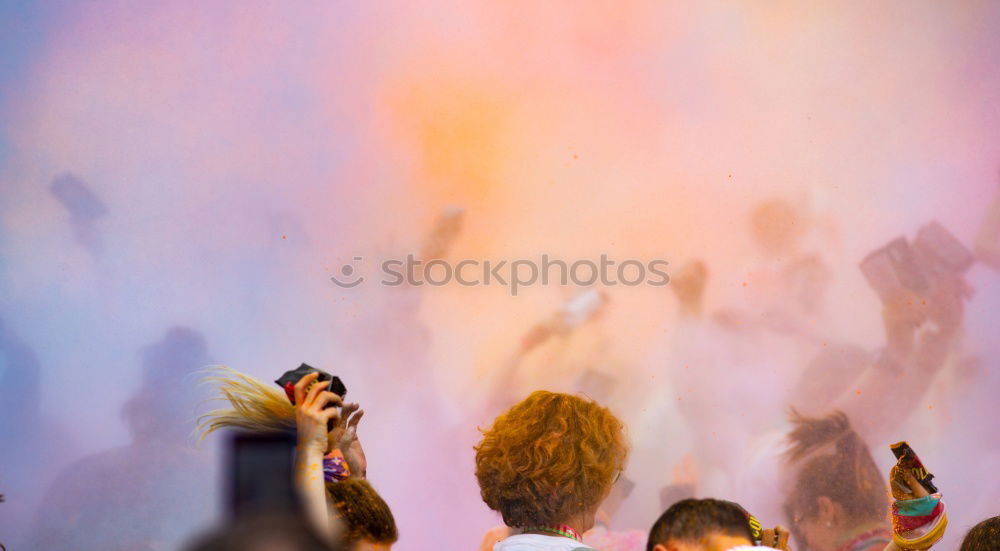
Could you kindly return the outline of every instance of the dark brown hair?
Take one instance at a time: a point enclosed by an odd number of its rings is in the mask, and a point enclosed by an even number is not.
[[[647,551],[652,551],[657,544],[667,544],[672,541],[683,542],[697,542],[703,538],[716,534],[745,538],[748,545],[754,541],[750,523],[750,516],[741,506],[732,502],[708,498],[704,499],[688,498],[675,503],[664,512],[651,528],[646,547]]]
[[[789,447],[785,458],[799,469],[794,489],[785,504],[786,511],[793,517],[795,512],[807,518],[817,514],[817,498],[825,496],[842,507],[852,521],[877,520],[885,517],[888,504],[885,482],[874,461],[868,448],[851,426],[847,417],[843,412],[835,411],[823,417],[815,418],[803,416],[793,409],[789,417],[794,427],[789,436]]]
[[[334,513],[343,524],[346,532],[344,537],[350,545],[364,538],[374,543],[391,544],[398,540],[398,532],[393,515],[387,504],[369,483],[363,479],[350,478],[342,481],[326,483],[326,490]]]
[[[985,520],[970,529],[963,540],[960,551],[994,551],[1000,548],[1000,516],[995,516]]]

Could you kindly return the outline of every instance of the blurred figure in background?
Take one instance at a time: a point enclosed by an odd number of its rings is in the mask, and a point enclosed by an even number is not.
[[[66,463],[61,458],[73,455],[75,445],[73,435],[54,420],[42,414],[41,366],[35,351],[21,339],[0,318],[0,419],[0,441],[3,445],[3,451],[0,455],[0,493],[5,496],[4,502],[0,502],[0,542],[12,549],[19,548],[33,514],[40,501],[42,492],[56,471]]]
[[[825,342],[810,331],[800,332],[767,323],[755,328],[747,324],[726,325],[736,319],[727,314],[725,324],[703,317],[704,292],[708,275],[703,263],[695,260],[674,273],[671,284],[681,308],[669,368],[677,409],[690,425],[699,477],[699,491],[709,495],[727,495],[747,504],[767,521],[779,516],[779,503],[755,489],[770,486],[777,476],[775,451],[785,430],[784,409],[790,404],[806,414],[820,415],[834,408],[847,412],[864,442],[883,442],[908,419],[935,384],[938,374],[958,357],[964,315],[965,285],[960,274],[939,273],[920,294],[900,286],[883,296],[882,311],[887,343],[879,350],[870,352],[847,343]],[[750,408],[745,407],[746,392],[763,392]],[[795,300],[803,314],[810,301]],[[782,242],[773,235],[770,241]]]
[[[659,425],[672,426],[671,416],[677,413],[687,426],[680,434],[689,437],[696,480],[685,481],[698,496],[726,495],[768,520],[780,516],[780,503],[757,490],[777,479],[778,451],[785,432],[785,412],[793,386],[809,359],[824,349],[828,314],[824,301],[833,276],[820,254],[806,251],[804,243],[814,228],[814,216],[793,201],[775,197],[755,205],[749,213],[746,226],[758,256],[738,274],[739,291],[725,307],[706,313],[708,284],[716,280],[704,259],[694,259],[671,272],[670,286],[678,305],[678,319],[653,360],[671,384],[655,388],[656,397],[637,429],[637,448],[649,447]],[[668,467],[661,469],[664,493],[676,494]]]
[[[938,375],[958,353],[964,314],[964,297],[962,280],[952,277],[942,277],[922,296],[902,289],[884,301],[882,307],[886,338],[886,346],[874,353],[866,353],[857,347],[841,346],[829,347],[814,358],[800,378],[790,398],[792,406],[807,414],[817,414],[834,409],[843,410],[849,417],[858,432],[867,443],[884,442],[906,420],[933,386]]]
[[[132,438],[128,445],[83,458],[60,474],[54,482],[36,516],[28,549],[124,550],[175,550],[188,535],[214,518],[216,500],[212,465],[206,455],[190,447],[190,436],[194,428],[200,396],[194,391],[193,373],[210,363],[205,338],[197,331],[184,327],[173,327],[160,340],[143,349],[140,386],[123,407],[123,416]]]
[[[622,374],[616,372],[623,365],[611,354],[612,339],[601,322],[609,304],[609,297],[605,292],[590,288],[578,292],[566,300],[551,314],[532,326],[496,372],[490,375],[491,382],[483,410],[487,417],[492,417],[509,407],[520,397],[537,389],[571,393],[579,392],[603,403],[614,394]]]
[[[802,350],[788,344],[787,336],[768,331],[730,326],[704,311],[705,295],[710,275],[704,261],[693,260],[677,269],[672,275],[670,284],[678,303],[679,317],[659,361],[669,384],[656,387],[657,398],[642,425],[640,441],[658,439],[661,450],[668,442],[656,429],[660,426],[671,426],[676,423],[671,417],[677,414],[685,425],[683,434],[690,438],[692,472],[697,472],[697,480],[684,480],[696,497],[724,495],[755,511],[767,522],[781,514],[779,504],[758,490],[777,479],[777,451],[784,434],[784,410],[787,406],[790,387],[796,378]],[[669,466],[663,466],[658,484],[669,486],[663,490],[673,494]],[[676,439],[668,441],[674,448]]]
[[[343,338],[343,347],[346,353],[345,362],[357,364],[365,379],[374,380],[390,376],[397,384],[380,386],[379,390],[387,406],[413,397],[410,389],[419,383],[427,391],[426,383],[432,380],[429,353],[432,334],[420,316],[426,285],[425,269],[428,262],[445,259],[461,233],[466,212],[461,207],[451,206],[441,212],[415,252],[411,253],[414,262],[411,272],[404,275],[405,279],[396,285],[381,285],[375,288],[377,294],[368,297],[364,308],[335,335]],[[400,252],[391,250],[383,253],[387,259]],[[399,266],[400,273],[407,271]],[[439,404],[429,404],[439,408]]]
[[[378,414],[365,421],[372,434],[392,434],[394,438],[382,438],[368,443],[373,465],[379,466],[379,489],[389,502],[416,512],[399,519],[399,527],[407,546],[423,549],[435,545],[457,549],[472,536],[463,525],[439,534],[426,530],[426,526],[443,526],[454,520],[444,508],[422,506],[423,496],[436,494],[453,496],[467,505],[469,511],[478,502],[469,462],[464,460],[477,435],[466,414],[446,398],[437,381],[439,376],[431,356],[435,335],[427,323],[422,310],[428,287],[425,269],[428,262],[448,259],[462,234],[467,214],[463,207],[455,205],[441,208],[426,231],[413,231],[420,242],[386,247],[380,258],[404,258],[410,252],[414,261],[411,282],[405,279],[397,286],[375,285],[365,288],[368,293],[357,313],[336,329],[333,337],[341,341],[345,372],[352,374],[360,394],[379,396]],[[407,469],[397,468],[400,450],[405,450],[408,464],[420,465],[419,476]]]
[[[743,331],[768,331],[810,344],[824,340],[822,326],[827,321],[826,296],[832,280],[832,272],[819,252],[805,252],[803,244],[813,228],[814,220],[805,208],[785,199],[775,198],[761,202],[753,208],[749,216],[749,231],[759,255],[758,262],[745,268],[743,286],[748,292],[740,296],[742,300],[713,314],[716,320],[731,329]]]

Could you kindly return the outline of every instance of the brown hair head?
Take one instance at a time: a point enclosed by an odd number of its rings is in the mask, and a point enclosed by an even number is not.
[[[344,538],[349,545],[364,540],[379,544],[393,544],[399,537],[393,514],[384,500],[365,479],[350,478],[342,481],[326,483],[326,489],[332,513],[342,522],[345,530]]]
[[[593,510],[605,498],[619,472],[623,469],[627,453],[623,423],[606,408],[588,399],[570,395],[543,391],[537,391],[496,418],[492,426],[483,432],[483,438],[476,448],[476,474],[484,501],[490,508],[500,512],[507,526],[518,527],[563,522],[574,515]]]
[[[971,529],[969,531],[964,538],[959,551],[988,551],[1000,549],[1000,516],[995,516],[982,521]]]
[[[787,461],[799,468],[794,490],[786,503],[786,509],[807,519],[816,513],[817,499],[823,495],[840,505],[852,521],[878,520],[884,518],[888,504],[884,478],[878,470],[869,450],[860,437],[851,427],[848,418],[843,412],[835,411],[823,417],[805,417],[793,409],[789,418],[794,426],[789,436],[790,446],[786,453]]]

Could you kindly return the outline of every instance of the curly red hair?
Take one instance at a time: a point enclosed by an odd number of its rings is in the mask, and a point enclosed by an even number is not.
[[[476,475],[484,502],[492,509],[501,513],[505,524],[512,527],[522,527],[563,522],[574,515],[592,510],[606,497],[619,472],[623,469],[628,451],[622,422],[606,408],[590,400],[575,396],[544,391],[536,391],[504,413],[497,417],[491,427],[483,432],[483,439],[476,447]]]

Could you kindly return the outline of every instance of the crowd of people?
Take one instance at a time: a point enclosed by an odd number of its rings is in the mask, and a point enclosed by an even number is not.
[[[933,478],[915,456],[907,466],[902,459],[888,476],[879,473],[870,451],[842,412],[836,411],[822,417],[807,417],[795,412],[785,468],[792,483],[783,497],[789,528],[779,525],[769,529],[737,502],[715,498],[684,498],[670,505],[650,529],[643,547],[647,551],[735,551],[747,549],[790,549],[790,534],[797,548],[818,551],[866,551],[928,549],[941,538],[948,523],[941,493],[929,493],[925,482]],[[264,433],[294,431],[297,439],[295,471],[270,473],[275,477],[294,478],[302,504],[258,518],[236,518],[230,527],[190,547],[198,551],[241,549],[328,549],[357,551],[388,550],[399,537],[392,511],[366,478],[366,458],[356,432],[362,413],[357,404],[344,402],[317,370],[301,378],[291,391],[291,400],[276,388],[237,371],[222,369],[215,377],[232,408],[210,412],[203,426],[207,432],[226,427]],[[624,425],[610,410],[587,397],[537,390],[496,418],[475,448],[476,475],[484,504],[501,515],[505,528],[487,533],[480,548],[498,551],[576,551],[594,549],[584,542],[597,524],[599,510],[620,482],[630,453]],[[961,551],[995,550],[1000,546],[1000,516],[976,524],[964,538]]]
[[[504,521],[483,535],[479,551],[640,551],[733,550],[757,548],[841,551],[928,549],[941,540],[949,526],[943,495],[930,481],[929,471],[911,450],[888,472],[881,472],[870,447],[897,433],[944,368],[953,367],[962,334],[964,306],[970,295],[960,269],[937,269],[919,292],[904,284],[880,293],[886,344],[873,351],[848,343],[827,342],[815,327],[801,322],[822,309],[822,296],[830,275],[819,255],[797,249],[792,235],[795,213],[782,201],[763,203],[751,216],[760,247],[787,259],[781,272],[769,275],[780,299],[766,306],[766,316],[753,316],[753,307],[706,314],[704,297],[710,270],[697,258],[673,273],[671,284],[679,307],[678,341],[672,352],[666,388],[690,390],[672,412],[695,428],[691,454],[668,481],[626,477],[636,434],[601,398],[614,402],[613,387],[624,383],[600,369],[615,359],[592,360],[607,350],[593,348],[590,362],[576,369],[573,389],[522,391],[517,383],[531,354],[548,340],[566,338],[606,309],[608,296],[590,290],[527,332],[517,353],[500,367],[500,378],[513,384],[494,385],[484,409],[501,412],[485,427],[472,451],[481,500]],[[389,549],[399,536],[390,506],[366,480],[366,460],[356,432],[362,411],[318,379],[318,371],[300,380],[287,397],[276,387],[224,368],[213,377],[231,408],[210,413],[204,426],[207,431],[228,427],[254,431],[281,431],[297,433],[295,479],[303,502],[297,518],[316,538],[300,548]],[[804,368],[777,367],[709,373],[719,384],[705,385],[706,371],[721,363],[703,361],[708,353],[691,344],[714,343],[738,326],[739,331],[775,334],[803,345]],[[663,511],[648,530],[615,531],[609,520],[634,488],[656,486]],[[977,523],[962,538],[962,551],[1000,549],[1000,516]],[[1000,226],[993,204],[975,247],[978,260],[994,266],[991,243]],[[745,393],[763,381],[774,385],[778,398],[755,400]],[[735,416],[721,404],[746,403],[759,414]],[[784,418],[778,435],[763,425],[776,414]],[[692,358],[701,358],[702,373],[693,376],[685,364]],[[231,549],[218,537],[196,549]],[[247,526],[235,523],[230,538],[242,538]],[[445,525],[423,528],[432,533],[449,531]],[[701,475],[684,476],[693,463]],[[911,435],[917,446],[924,435]],[[750,449],[764,452],[747,458]]]
[[[614,370],[629,361],[617,355],[600,322],[612,299],[606,292],[588,289],[530,328],[498,369],[476,419],[492,421],[449,430],[437,393],[427,388],[428,332],[415,320],[422,296],[418,290],[403,288],[384,313],[375,308],[348,333],[374,378],[388,380],[375,422],[394,419],[369,445],[384,468],[369,480],[368,460],[359,433],[365,413],[329,373],[302,364],[294,384],[276,385],[228,367],[216,367],[203,379],[225,405],[201,417],[201,437],[225,430],[241,435],[286,436],[288,464],[232,446],[233,463],[222,470],[241,499],[268,507],[232,507],[226,524],[187,543],[192,551],[279,549],[297,550],[388,551],[409,530],[422,530],[421,545],[440,538],[442,548],[454,548],[448,513],[424,514],[418,523],[394,516],[392,500],[380,495],[378,486],[416,494],[433,487],[441,493],[426,496],[427,508],[477,485],[483,503],[503,521],[466,546],[481,551],[734,551],[751,548],[808,551],[872,551],[931,548],[948,534],[965,551],[1000,550],[1000,517],[994,515],[969,528],[968,516],[997,508],[996,485],[981,474],[991,463],[970,461],[969,472],[981,478],[982,496],[957,495],[946,511],[947,482],[935,488],[929,470],[954,480],[961,474],[922,464],[911,448],[888,473],[880,470],[873,449],[889,447],[901,432],[919,449],[927,436],[911,418],[932,386],[952,379],[953,423],[975,418],[994,397],[989,375],[961,354],[965,311],[971,293],[963,275],[967,262],[937,239],[947,258],[920,270],[927,277],[920,288],[906,281],[878,288],[886,339],[874,349],[826,337],[816,323],[831,274],[820,254],[803,249],[795,235],[800,222],[794,209],[781,200],[762,203],[751,215],[751,231],[762,251],[782,261],[751,276],[771,291],[764,304],[742,304],[708,313],[706,295],[712,273],[706,260],[694,259],[672,272],[670,286],[678,312],[665,353],[652,353],[662,379],[650,386]],[[211,362],[205,337],[190,328],[176,326],[142,351],[141,385],[121,410],[133,442],[68,465],[37,505],[38,515],[6,520],[23,531],[28,548],[166,549],[177,531],[212,516],[204,499],[198,503],[172,492],[178,485],[206,485],[216,475],[183,445],[192,427],[182,421],[199,400],[198,370]],[[19,379],[3,388],[20,408],[37,408],[38,358],[0,322],[0,346]],[[989,209],[970,257],[988,267],[1000,270],[1000,193]],[[448,212],[431,232],[420,257],[443,258],[460,228],[462,212]],[[970,452],[995,450],[995,433],[937,430],[933,441]],[[42,449],[23,448],[5,461],[21,469],[53,455]],[[467,479],[434,461],[435,456],[460,456],[475,465]],[[123,487],[112,508],[93,487]],[[657,519],[649,527],[612,520],[639,514]],[[140,546],[116,545],[133,529]],[[133,523],[122,523],[107,511],[129,511]],[[477,428],[476,445],[464,445],[463,435]],[[15,441],[26,426],[3,426]],[[557,353],[540,354],[552,342],[564,343]],[[388,337],[395,346],[371,347],[370,342]],[[963,525],[947,522],[957,506]],[[877,269],[870,277],[873,287],[883,284]],[[656,495],[655,504],[630,497]],[[76,545],[84,532],[91,547]]]

